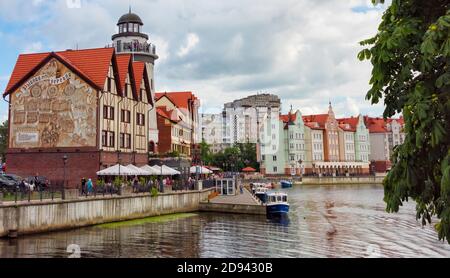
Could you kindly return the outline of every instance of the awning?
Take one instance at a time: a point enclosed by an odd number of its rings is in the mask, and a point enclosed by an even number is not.
[[[159,173],[155,175],[162,176],[170,176],[179,175],[182,173],[178,171],[169,167],[164,165],[161,167],[157,165],[153,166],[152,167]]]
[[[190,168],[190,173],[193,174],[197,174],[197,168],[199,168],[199,174],[202,175],[207,174],[211,174],[214,172],[209,169],[205,167],[195,166],[194,166]]]
[[[97,173],[98,176],[134,176],[139,175],[139,171],[138,173],[136,170],[128,168],[129,167],[124,166],[117,164],[119,165],[116,165],[98,172]]]
[[[359,162],[316,162],[312,164],[317,168],[369,168],[369,163]]]
[[[146,171],[152,175],[152,176],[154,175],[158,175],[161,173],[159,172],[155,169],[155,168],[148,165],[146,165],[140,168],[145,171]]]
[[[130,165],[125,166],[130,169],[134,170],[138,173],[140,173],[136,176],[148,176],[152,175],[151,173],[134,165],[130,164]]]

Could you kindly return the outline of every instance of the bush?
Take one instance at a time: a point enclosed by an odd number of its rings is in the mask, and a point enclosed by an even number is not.
[[[157,189],[154,187],[151,189],[151,197],[157,197],[159,193]]]

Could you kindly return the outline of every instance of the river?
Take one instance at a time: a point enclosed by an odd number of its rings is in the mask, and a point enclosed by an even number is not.
[[[357,257],[450,257],[450,245],[439,241],[433,228],[429,226],[423,227],[415,218],[415,204],[407,203],[398,214],[386,214],[383,200],[383,188],[376,185],[340,186],[311,186],[297,187],[288,191],[291,205],[289,219],[269,220],[264,217],[236,215],[203,213],[185,214],[91,227],[68,231],[28,236],[13,240],[0,240],[0,258],[53,258],[68,257],[67,246],[79,246],[83,258],[223,258],[262,258]]]

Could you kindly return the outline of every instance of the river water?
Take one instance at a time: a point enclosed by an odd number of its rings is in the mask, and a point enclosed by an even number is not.
[[[80,246],[81,257],[94,258],[173,258],[265,258],[340,257],[450,257],[450,245],[439,241],[433,227],[423,227],[415,219],[415,206],[411,203],[405,205],[398,214],[386,214],[383,200],[383,188],[375,185],[347,186],[338,186],[305,186],[288,190],[291,206],[290,219],[277,219],[269,220],[264,217],[205,213],[197,214],[186,214],[85,228],[69,231],[22,237],[15,240],[0,240],[0,257],[40,257],[68,257],[67,247],[71,245]]]

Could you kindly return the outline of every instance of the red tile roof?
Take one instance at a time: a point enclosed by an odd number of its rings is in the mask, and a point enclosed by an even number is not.
[[[129,54],[121,54],[116,56],[117,58],[118,67],[120,82],[122,86],[121,90],[124,92],[125,88],[127,74],[129,73],[130,63],[131,59],[131,55]]]
[[[356,132],[359,121],[359,118],[357,117],[351,117],[353,118],[349,118],[337,119],[339,126],[342,130],[352,132]]]
[[[370,133],[387,133],[388,131],[386,127],[386,123],[384,119],[382,118],[373,118],[366,116],[364,119],[366,126],[369,130]]]
[[[141,92],[140,91],[141,86],[144,78],[144,74],[145,64],[144,62],[133,62],[133,72],[135,80],[135,88],[137,96],[139,97]]]
[[[52,52],[32,54],[23,54],[19,56],[12,74],[4,94],[5,96],[11,93],[19,86],[29,78],[32,72],[38,70],[37,68],[40,64],[53,57],[59,59],[75,70],[80,75],[99,89],[103,89],[111,61],[113,60],[114,48],[97,48],[98,49],[75,50],[70,50],[59,52]]]
[[[284,123],[295,122],[297,119],[297,114],[294,114],[290,113],[286,115],[280,115],[280,120]]]
[[[303,116],[303,120],[305,123],[305,125],[312,129],[320,130],[324,130],[325,129],[325,125],[328,120],[329,115],[327,114],[321,114],[317,115],[311,115]],[[316,124],[317,122],[317,126]]]
[[[181,119],[177,117],[176,116],[175,111],[171,110],[167,110],[167,107],[163,106],[157,108],[157,115],[173,122],[177,123],[181,121]]]
[[[194,101],[199,99],[191,92],[166,92],[164,93],[156,93],[155,95],[155,99],[158,100],[162,97],[165,96],[168,98],[179,108],[189,109],[189,101]]]

